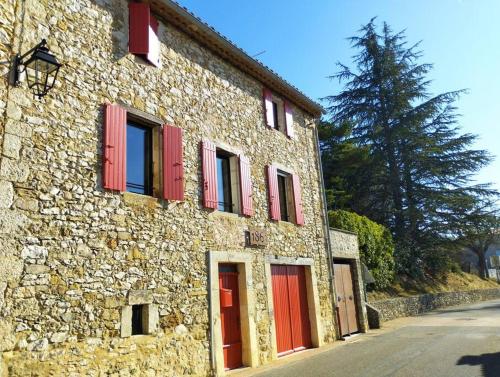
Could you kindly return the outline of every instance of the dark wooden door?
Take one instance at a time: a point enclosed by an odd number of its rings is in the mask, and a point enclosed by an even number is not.
[[[307,298],[307,291],[304,266],[271,265],[272,276],[273,298],[277,345],[277,350],[279,356],[311,347],[311,334]]]
[[[357,312],[354,293],[351,267],[349,263],[334,263],[334,270],[335,286],[337,297],[337,307],[340,330],[340,335],[343,336],[351,334],[359,331],[358,325]]]
[[[241,336],[240,313],[238,278],[238,273],[235,265],[219,265],[219,272],[220,306],[223,346],[224,364],[225,369],[233,369],[242,366],[242,349]]]

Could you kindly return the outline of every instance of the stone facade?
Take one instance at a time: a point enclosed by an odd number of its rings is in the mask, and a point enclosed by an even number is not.
[[[210,304],[209,254],[217,251],[250,256],[251,274],[246,281],[253,294],[250,334],[254,339],[252,366],[265,364],[273,358],[266,272],[268,257],[306,258],[314,270],[320,344],[334,341],[335,336],[315,134],[315,117],[299,107],[293,106],[295,137],[289,140],[283,133],[266,127],[262,107],[263,84],[241,71],[160,18],[161,70],[128,53],[128,13],[126,0],[13,0],[0,2],[0,61],[6,61],[19,51],[26,52],[43,38],[64,66],[54,89],[43,99],[34,99],[24,81],[19,88],[7,85],[8,66],[0,66],[0,235],[0,376],[148,376],[209,375],[224,372],[214,366],[214,333],[219,331],[210,319]],[[103,103],[119,103],[184,129],[185,201],[169,202],[153,197],[107,191],[101,186]],[[240,149],[250,158],[255,216],[247,217],[205,210],[201,203],[201,168],[199,144],[203,137]],[[275,162],[288,167],[301,177],[305,225],[301,227],[285,222],[269,221],[265,165]],[[148,335],[127,337],[124,321],[134,303],[148,305]],[[251,226],[264,229],[269,237],[267,247],[246,248],[243,233]]]
[[[492,288],[494,289],[481,289],[468,291],[454,292],[445,292],[433,294],[427,294],[409,297],[401,297],[390,299],[370,302],[370,309],[368,313],[370,325],[371,328],[379,328],[384,321],[388,321],[400,317],[414,316],[439,308],[482,301],[491,300],[500,298],[500,289]]]

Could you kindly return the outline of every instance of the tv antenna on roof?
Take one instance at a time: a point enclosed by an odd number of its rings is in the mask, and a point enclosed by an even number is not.
[[[256,57],[261,55],[265,53],[266,51],[267,50],[263,50],[261,51],[256,54],[252,56],[252,58],[256,58]]]

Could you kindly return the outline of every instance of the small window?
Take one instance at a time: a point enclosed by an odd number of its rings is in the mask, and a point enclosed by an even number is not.
[[[273,116],[274,124],[274,128],[277,130],[281,131],[285,131],[285,120],[284,105],[284,101],[281,99],[277,97],[273,96],[272,101]]]
[[[161,128],[159,124],[153,123],[138,116],[129,113],[127,117],[126,142],[126,191],[144,195],[160,197],[162,191],[161,166],[161,158],[163,151],[161,145]]]
[[[273,108],[274,126],[275,129],[280,130],[279,111],[278,103],[274,101],[272,103]]]
[[[145,305],[132,305],[132,335],[142,335],[146,334],[144,327],[144,319]]]
[[[291,178],[290,174],[278,170],[277,180],[278,179],[279,202],[280,204],[281,220],[291,222],[293,221],[292,216],[294,212],[294,208],[292,188]]]
[[[216,156],[217,162],[217,172],[218,204],[218,210],[226,212],[233,212],[232,192],[231,181],[231,177],[230,160],[229,156],[223,154],[219,152]]]
[[[152,131],[150,127],[140,125],[132,122],[127,122],[127,158],[126,162],[127,166],[126,172],[127,176],[126,185],[127,191],[147,195],[152,195],[152,174],[153,170],[152,161]]]
[[[219,211],[233,213],[240,213],[240,187],[239,164],[238,156],[221,149],[217,149],[216,154],[217,186],[217,195],[218,199],[217,208]]]

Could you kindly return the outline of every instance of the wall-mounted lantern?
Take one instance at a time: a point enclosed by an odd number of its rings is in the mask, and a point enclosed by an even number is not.
[[[14,82],[16,86],[20,86],[20,74],[24,71],[26,72],[28,87],[33,91],[34,95],[40,98],[46,95],[49,90],[54,86],[59,69],[63,65],[58,62],[54,55],[50,53],[45,39],[42,39],[42,41],[29,51],[22,55],[17,54],[14,63]]]

